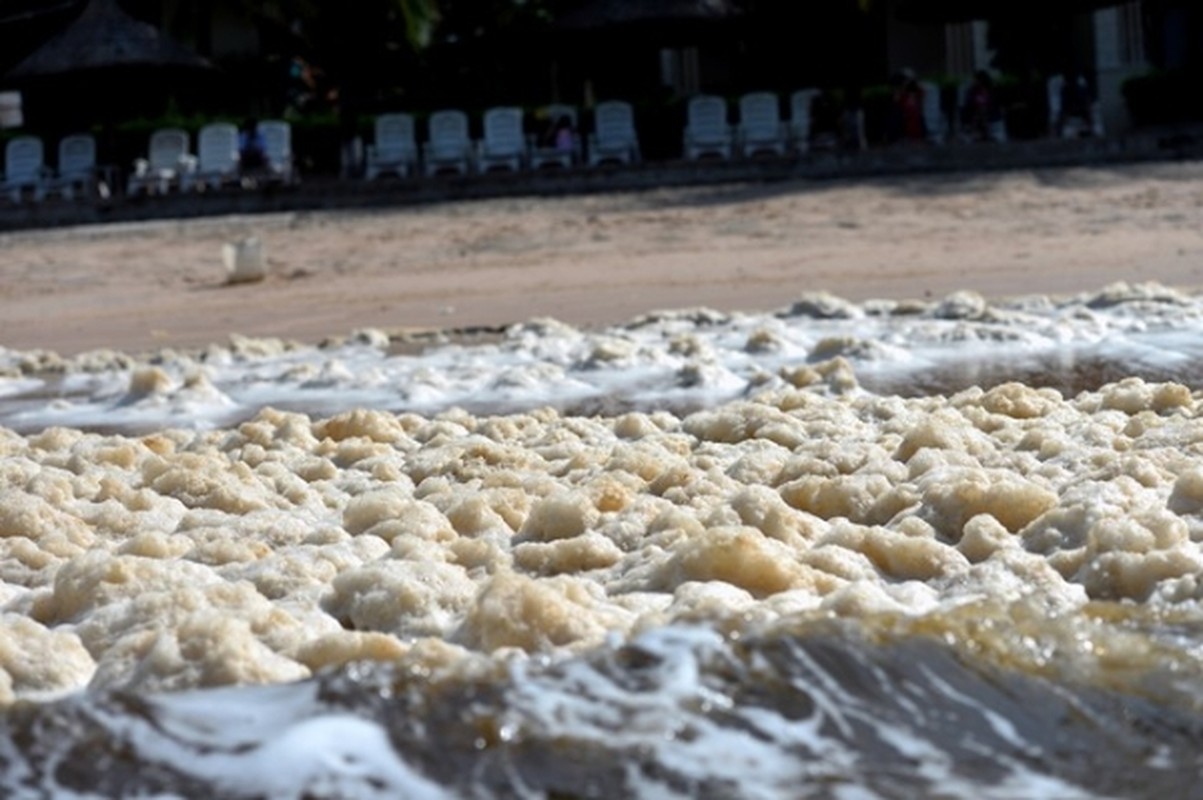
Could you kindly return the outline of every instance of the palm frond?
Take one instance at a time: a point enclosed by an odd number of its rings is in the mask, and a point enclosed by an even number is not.
[[[397,0],[405,23],[406,37],[412,47],[420,50],[429,45],[439,18],[439,13],[437,0]]]

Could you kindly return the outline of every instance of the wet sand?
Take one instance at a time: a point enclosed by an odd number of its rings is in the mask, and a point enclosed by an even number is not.
[[[497,199],[354,213],[299,213],[101,226],[6,234],[0,240],[0,346],[18,349],[45,348],[68,354],[104,347],[135,351],[220,342],[232,333],[314,341],[368,326],[392,331],[503,325],[545,315],[579,325],[620,322],[654,309],[707,306],[723,310],[779,309],[805,291],[826,291],[850,299],[935,297],[970,289],[992,298],[1034,293],[1071,294],[1119,281],[1154,281],[1190,291],[1203,283],[1203,162],[837,182],[798,181],[558,198]],[[260,283],[226,285],[222,244],[249,236],[263,240],[270,276]]]

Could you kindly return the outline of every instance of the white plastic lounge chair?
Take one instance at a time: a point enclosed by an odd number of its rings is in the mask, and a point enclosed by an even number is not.
[[[267,179],[290,185],[297,181],[297,174],[295,170],[291,145],[291,125],[285,120],[264,120],[257,123],[257,129],[264,140]]]
[[[603,101],[594,108],[594,132],[589,136],[587,153],[590,166],[615,162],[623,164],[638,163],[641,159],[641,150],[635,126],[632,105],[623,101]]]
[[[919,85],[923,93],[923,119],[928,141],[934,144],[943,144],[947,139],[948,128],[942,105],[940,87],[929,81],[921,81]]]
[[[46,193],[49,175],[44,162],[44,149],[42,140],[35,136],[19,136],[9,141],[5,148],[5,170],[3,190],[7,192],[14,203],[21,202],[25,190],[29,189],[35,202],[42,200]]]
[[[96,157],[97,151],[95,138],[89,134],[73,134],[65,137],[59,141],[58,148],[57,176],[55,182],[55,189],[67,200],[74,199],[77,189],[81,195],[89,195],[96,185],[97,163]]]
[[[762,154],[784,155],[787,147],[788,139],[787,128],[781,119],[777,94],[770,92],[754,92],[743,95],[739,102],[740,117],[738,125],[737,137],[741,154],[746,157]]]
[[[186,190],[192,188],[206,188],[217,189],[239,181],[239,135],[237,127],[230,123],[212,123],[203,127],[198,133],[196,169],[181,177],[181,188]]]
[[[1101,137],[1105,134],[1100,104],[1096,101],[1091,102],[1089,119],[1077,118],[1063,119],[1063,107],[1062,96],[1065,84],[1065,76],[1058,74],[1050,77],[1046,85],[1049,114],[1050,135],[1057,137],[1073,138],[1084,135]]]
[[[384,175],[391,174],[404,179],[417,169],[419,157],[414,119],[412,115],[405,113],[389,113],[378,116],[374,123],[374,141],[366,150],[365,178],[372,180]]]
[[[549,165],[556,165],[568,169],[582,160],[583,149],[579,132],[579,116],[575,106],[563,104],[551,104],[545,108],[545,118],[553,129],[561,119],[567,118],[572,130],[572,145],[570,149],[559,148],[550,143],[531,147],[530,159],[532,168],[537,169]]]
[[[733,135],[732,127],[727,120],[727,102],[720,97],[709,95],[694,96],[689,102],[687,109],[687,121],[684,133],[684,154],[687,159],[699,159],[706,156],[715,156],[728,160],[732,154]]]
[[[486,110],[483,119],[483,139],[479,142],[478,163],[481,172],[487,172],[494,169],[506,169],[516,172],[523,168],[527,159],[527,141],[523,128],[523,111],[516,107],[497,107]]]
[[[165,193],[173,186],[180,186],[196,168],[196,158],[191,155],[187,131],[176,128],[158,129],[151,134],[147,157],[136,160],[127,187],[128,194],[134,194],[142,190]]]
[[[819,94],[819,90],[814,88],[809,88],[794,91],[790,97],[790,118],[789,129],[794,148],[799,152],[806,152],[810,149],[811,129],[811,111],[813,100]]]
[[[457,110],[441,110],[433,113],[428,122],[429,138],[423,152],[426,174],[432,176],[445,171],[453,171],[461,175],[467,174],[471,169],[473,145],[469,134],[468,117],[464,112]]]

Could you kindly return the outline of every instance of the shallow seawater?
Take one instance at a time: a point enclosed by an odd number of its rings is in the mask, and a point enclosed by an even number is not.
[[[968,293],[925,304],[860,304],[812,295],[773,315],[731,315],[699,309],[653,315],[610,330],[583,331],[540,319],[485,338],[402,345],[370,330],[327,348],[246,339],[188,354],[0,354],[0,796],[9,797],[437,798],[448,797],[979,798],[1186,797],[1203,775],[1203,300],[1157,286],[1119,286],[1073,299],[1030,298],[995,307]]]
[[[1053,355],[1031,360],[1009,361],[1005,359],[980,363],[946,365],[921,375],[868,378],[862,382],[865,389],[877,393],[914,397],[928,395],[949,395],[975,387],[989,389],[1005,383],[1016,382],[1035,388],[1050,388],[1069,398],[1084,392],[1095,391],[1108,384],[1134,377],[1150,382],[1177,382],[1193,387],[1203,386],[1203,361],[1183,365],[1133,364],[1103,355],[1080,358]]]
[[[1017,670],[959,650],[932,630],[887,633],[848,621],[810,620],[747,636],[706,627],[669,627],[575,657],[504,663],[453,678],[367,665],[332,671],[299,685],[150,696],[130,691],[81,695],[43,707],[19,706],[9,711],[2,728],[9,745],[0,754],[5,774],[50,796],[395,797],[849,797],[1183,797],[1203,776],[1203,718],[1196,709],[1072,676]],[[1148,663],[1149,673],[1173,679],[1168,666]]]

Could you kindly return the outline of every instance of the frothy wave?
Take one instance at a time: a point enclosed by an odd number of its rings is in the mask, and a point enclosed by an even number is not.
[[[858,305],[825,295],[810,295],[773,315],[728,314],[702,309],[652,314],[616,328],[585,332],[549,319],[510,326],[485,344],[429,346],[417,355],[392,353],[389,335],[371,330],[318,347],[237,337],[228,344],[193,352],[163,351],[141,359],[100,350],[65,360],[51,353],[0,352],[0,412],[0,424],[22,432],[58,425],[110,431],[148,431],[163,427],[210,428],[238,423],[266,405],[323,416],[360,407],[430,415],[455,407],[475,413],[514,413],[546,405],[566,413],[600,413],[661,408],[683,411],[704,408],[804,379],[804,367],[838,358],[848,362],[860,384],[874,391],[936,390],[946,393],[968,385],[998,383],[1027,371],[1064,375],[1085,364],[1123,364],[1118,376],[1189,380],[1203,352],[1203,300],[1155,284],[1121,285],[1059,301],[1039,295],[991,305],[978,295],[962,292],[934,302],[870,302]],[[143,382],[153,379],[155,391],[147,395]]]
[[[967,657],[938,640],[938,625],[923,635],[871,637],[852,623],[808,622],[735,637],[707,627],[668,627],[576,657],[486,663],[454,671],[352,667],[289,686],[145,697],[124,692],[77,696],[44,709],[16,708],[3,721],[0,754],[7,796],[148,796],[159,793],[232,797],[545,797],[550,796],[903,798],[921,796],[1001,798],[1027,797],[1178,796],[1197,783],[1203,769],[1197,751],[1203,718],[1188,711],[1161,706],[1103,687],[1072,687]]]

